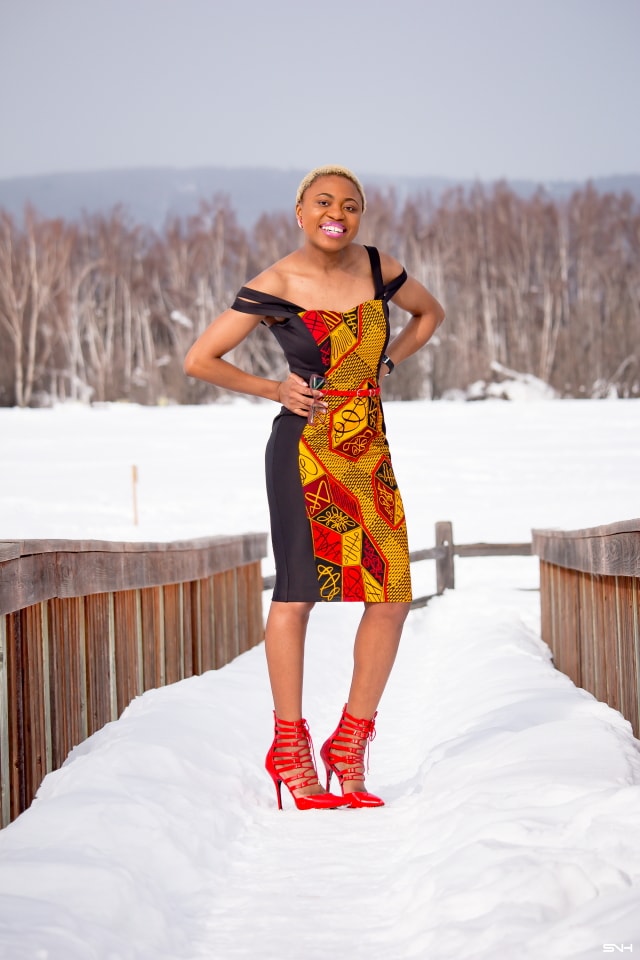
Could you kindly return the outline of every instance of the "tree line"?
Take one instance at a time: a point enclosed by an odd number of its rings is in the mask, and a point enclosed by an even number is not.
[[[448,317],[429,346],[406,362],[384,385],[388,398],[438,397],[490,378],[502,367],[538,377],[565,397],[640,396],[640,208],[630,194],[600,194],[588,185],[563,202],[550,199],[542,192],[524,199],[504,184],[452,190],[436,200],[425,194],[401,199],[392,191],[371,191],[359,238],[395,255],[444,304]],[[169,219],[160,231],[132,222],[123,208],[70,221],[44,218],[28,208],[20,222],[0,209],[0,405],[32,406],[65,400],[199,403],[217,398],[221,391],[185,377],[181,363],[190,344],[231,301],[242,284],[301,242],[293,214],[263,215],[250,230],[241,227],[227,197],[217,196],[201,203],[196,215]],[[284,378],[287,369],[275,339],[263,325],[234,351],[233,362],[259,375]],[[402,323],[405,315],[392,308],[392,327]]]

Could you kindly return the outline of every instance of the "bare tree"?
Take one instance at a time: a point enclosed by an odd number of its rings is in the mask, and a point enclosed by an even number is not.
[[[543,191],[524,199],[503,183],[493,187],[455,188],[438,199],[418,194],[400,202],[394,191],[371,190],[361,238],[391,252],[445,304],[448,319],[429,346],[404,363],[398,374],[385,382],[385,395],[393,398],[438,397],[509,370],[539,377],[565,396],[640,396],[640,210],[630,195],[599,194],[589,185],[564,202],[553,201]],[[26,406],[46,395],[53,399],[201,402],[215,398],[221,391],[183,376],[182,361],[189,346],[217,314],[229,306],[239,287],[300,243],[294,215],[264,214],[249,232],[240,227],[227,198],[218,196],[202,203],[195,216],[170,219],[160,232],[131,222],[122,208],[71,223],[43,219],[28,209],[21,224],[0,210],[0,402]],[[234,362],[258,375],[282,377],[287,367],[271,331],[261,325],[233,353]],[[392,335],[405,318],[391,306]]]

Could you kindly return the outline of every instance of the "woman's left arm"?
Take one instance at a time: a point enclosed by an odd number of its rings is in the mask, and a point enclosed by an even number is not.
[[[393,302],[411,315],[409,320],[389,344],[386,352],[394,364],[399,364],[425,345],[445,318],[444,308],[427,289],[410,275],[392,298]],[[383,269],[388,265],[383,262]],[[389,258],[392,264],[397,263]],[[396,269],[396,276],[400,271]]]

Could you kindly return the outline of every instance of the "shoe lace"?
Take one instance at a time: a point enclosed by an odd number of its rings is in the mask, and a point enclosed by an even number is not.
[[[376,737],[375,724],[376,713],[370,720],[353,717],[345,712],[339,727],[334,736],[331,746],[332,759],[334,763],[346,764],[346,768],[338,771],[341,780],[355,780],[364,779],[365,772],[369,773],[369,760],[370,744]]]
[[[303,719],[296,721],[283,721],[276,717],[275,736],[273,747],[273,763],[279,775],[292,791],[297,790],[318,782],[316,762],[314,750],[307,721]]]

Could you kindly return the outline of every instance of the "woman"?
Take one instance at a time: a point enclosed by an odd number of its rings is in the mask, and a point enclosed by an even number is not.
[[[373,736],[377,707],[393,665],[411,597],[407,536],[402,503],[391,466],[380,399],[379,376],[386,376],[427,342],[445,316],[439,302],[392,257],[355,243],[366,202],[358,177],[345,168],[329,166],[313,169],[300,184],[296,199],[296,217],[304,238],[301,247],[266,269],[241,289],[231,308],[222,313],[193,345],[185,360],[185,373],[227,389],[273,400],[281,404],[266,451],[267,487],[277,579],[265,631],[266,656],[274,703],[275,737],[265,764],[275,783],[279,809],[283,781],[299,809],[382,806],[384,801],[367,791],[364,782],[364,749]],[[326,773],[326,791],[321,787],[313,761],[309,729],[302,715],[304,642],[309,615],[316,601],[364,601],[364,612],[355,638],[353,674],[349,694],[338,728],[320,750]],[[284,382],[247,374],[224,359],[261,321],[268,325],[285,352],[291,371]],[[389,343],[388,300],[411,315],[401,332]],[[328,792],[333,773],[341,786],[341,797]]]

